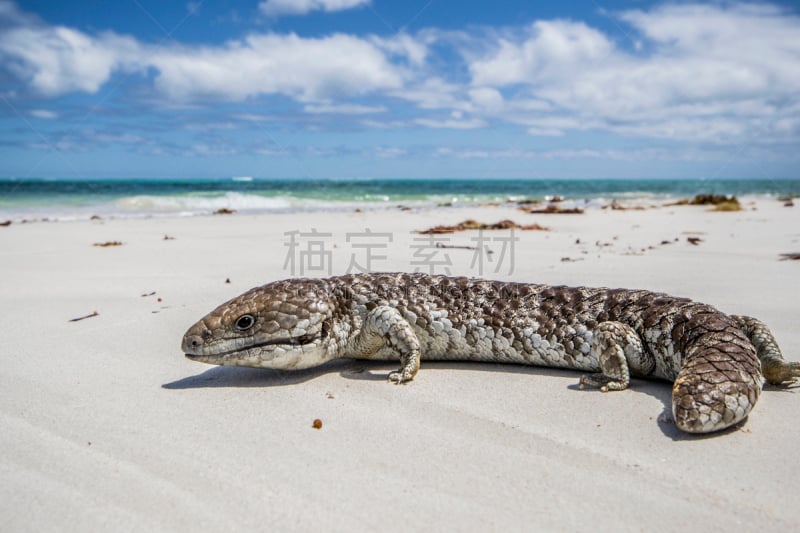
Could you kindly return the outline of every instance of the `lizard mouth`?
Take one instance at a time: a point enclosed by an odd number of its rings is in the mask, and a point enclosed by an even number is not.
[[[308,345],[316,341],[319,338],[311,335],[305,335],[297,337],[280,338],[249,344],[230,347],[231,342],[227,342],[212,351],[205,351],[207,347],[188,336],[184,339],[183,346],[183,350],[186,357],[193,360],[215,359],[222,358],[259,349],[266,349],[263,351],[270,351],[269,347],[292,347]]]

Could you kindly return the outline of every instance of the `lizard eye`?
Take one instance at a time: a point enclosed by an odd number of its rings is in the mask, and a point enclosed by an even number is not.
[[[238,318],[234,324],[236,329],[240,331],[245,331],[251,328],[255,323],[255,319],[252,315],[246,314]]]

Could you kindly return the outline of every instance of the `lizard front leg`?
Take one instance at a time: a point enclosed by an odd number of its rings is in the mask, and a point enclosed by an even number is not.
[[[591,349],[598,361],[601,372],[596,374],[582,376],[579,383],[581,387],[586,386],[599,387],[602,392],[626,389],[629,385],[631,370],[638,374],[646,375],[651,372],[655,364],[653,358],[645,351],[640,336],[629,326],[619,322],[610,321],[598,323],[592,340]]]
[[[368,313],[355,342],[358,352],[368,358],[386,345],[394,350],[400,355],[401,368],[388,374],[388,380],[397,384],[411,381],[419,370],[420,362],[420,343],[412,327],[396,308],[384,305],[375,308]]]

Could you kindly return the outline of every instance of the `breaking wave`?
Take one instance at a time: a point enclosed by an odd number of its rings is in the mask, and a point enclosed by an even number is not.
[[[293,202],[291,198],[285,197],[269,197],[253,194],[233,192],[228,192],[223,195],[175,195],[171,196],[151,195],[139,195],[120,198],[113,203],[122,212],[139,212],[200,214],[221,209],[228,209],[240,211],[264,211],[289,210],[293,208]]]

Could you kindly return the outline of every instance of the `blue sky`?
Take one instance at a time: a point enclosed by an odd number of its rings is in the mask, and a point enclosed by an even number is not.
[[[800,165],[800,11],[794,3],[598,1],[540,2],[497,0],[492,2],[344,0],[281,0],[164,2],[152,0],[0,2],[0,177],[150,177],[403,178],[568,178],[572,177],[675,178],[797,178]]]

